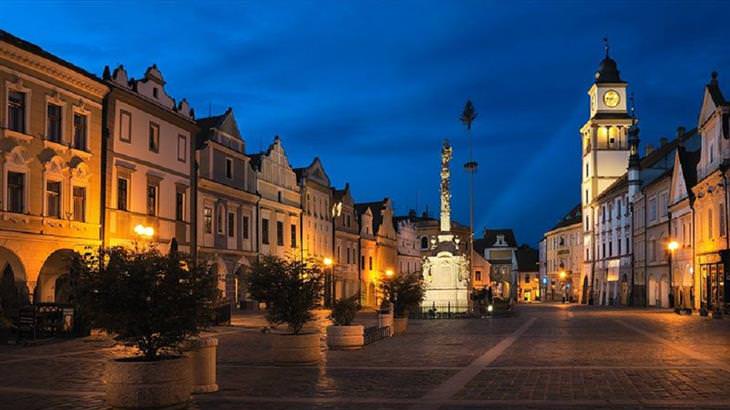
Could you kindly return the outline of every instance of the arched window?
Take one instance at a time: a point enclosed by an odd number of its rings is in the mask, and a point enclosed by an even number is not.
[[[428,247],[428,238],[425,236],[421,238],[421,249],[427,249]]]

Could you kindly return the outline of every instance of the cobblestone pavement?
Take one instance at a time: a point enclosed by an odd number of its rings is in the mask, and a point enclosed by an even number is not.
[[[270,351],[271,335],[261,333],[262,318],[251,315],[236,316],[233,327],[217,328],[219,393],[194,396],[190,409],[462,409],[492,408],[523,409],[723,409],[730,409],[730,320],[716,320],[652,310],[599,308],[570,305],[520,305],[514,317],[494,319],[411,321],[407,334],[379,341],[358,351],[327,351],[323,343],[323,360],[319,366],[288,368],[273,366]],[[105,409],[102,380],[105,360],[130,353],[103,338],[89,338],[28,347],[0,345],[0,409]],[[374,318],[364,314],[359,321],[372,324]]]

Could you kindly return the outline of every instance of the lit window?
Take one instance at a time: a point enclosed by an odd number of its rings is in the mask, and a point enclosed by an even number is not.
[[[147,214],[153,216],[157,215],[157,195],[158,187],[155,185],[147,185]]]
[[[83,222],[86,220],[85,210],[86,206],[86,187],[73,187],[73,220]]]
[[[61,214],[61,183],[57,181],[48,181],[47,184],[46,194],[47,204],[47,216],[58,218],[60,218]]]
[[[213,212],[212,208],[208,207],[204,207],[204,229],[205,233],[210,234],[212,233],[212,216]]]
[[[128,180],[124,178],[118,178],[117,183],[117,209],[126,211],[128,208]]]

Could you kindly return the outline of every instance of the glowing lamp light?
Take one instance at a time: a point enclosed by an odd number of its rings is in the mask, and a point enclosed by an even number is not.
[[[154,228],[152,227],[146,226],[139,224],[134,227],[134,232],[139,236],[151,238],[154,234]]]
[[[324,265],[330,267],[328,266],[332,266],[333,262],[333,260],[331,258],[327,257],[323,260]]]
[[[547,277],[543,277],[543,284],[547,284]]]
[[[566,272],[564,271],[560,271],[559,275],[560,279],[565,279],[566,277]]]
[[[674,251],[678,249],[679,247],[679,245],[677,241],[672,240],[667,244],[667,248],[671,251]]]
[[[390,278],[391,277],[395,274],[394,273],[392,269],[389,269],[385,271],[385,273],[386,277]]]
[[[488,304],[487,311],[489,312],[493,312],[493,306],[491,303],[489,306]]]

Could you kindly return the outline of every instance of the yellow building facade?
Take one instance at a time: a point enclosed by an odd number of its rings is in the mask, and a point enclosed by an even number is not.
[[[2,274],[14,277],[18,292],[24,300],[36,302],[65,302],[67,297],[65,280],[70,254],[100,245],[101,181],[102,101],[108,90],[101,80],[79,68],[5,32],[0,31],[0,175],[2,191],[0,218],[0,266]]]

